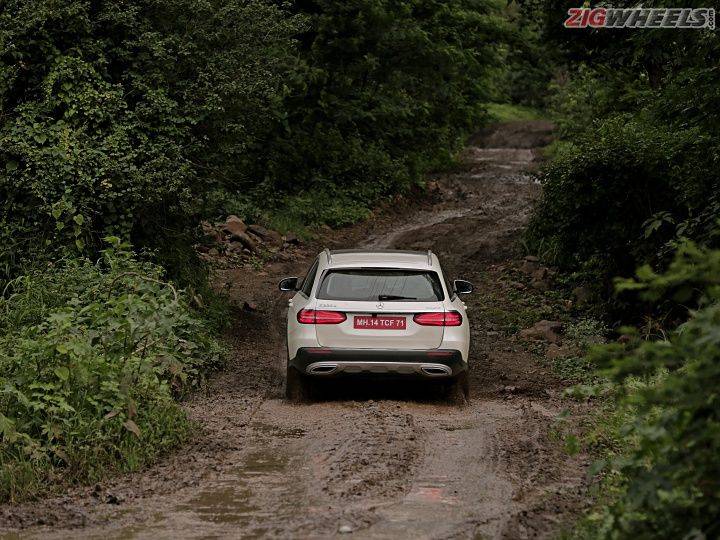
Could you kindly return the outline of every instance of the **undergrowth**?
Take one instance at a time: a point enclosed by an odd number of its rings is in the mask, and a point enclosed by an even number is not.
[[[104,250],[98,263],[79,259],[63,260],[11,281],[0,298],[0,432],[0,501],[16,501],[35,496],[56,485],[97,480],[113,472],[135,470],[188,437],[191,426],[176,399],[201,382],[205,373],[222,363],[223,351],[205,321],[189,303],[198,300],[164,280],[162,268],[151,263],[139,262],[117,238],[110,238],[111,246]]]
[[[662,335],[650,336],[629,327],[622,329],[627,339],[591,349],[588,360],[602,380],[597,384],[584,386],[607,398],[600,402],[592,426],[582,442],[596,460],[590,474],[598,474],[594,489],[595,505],[568,535],[574,538],[716,538],[720,533],[720,463],[717,458],[720,451],[720,400],[716,389],[720,386],[720,293],[720,251],[703,249],[686,242],[680,248],[665,273],[655,273],[648,267],[641,268],[634,279],[616,281],[619,291],[639,291],[641,299],[649,302],[668,297],[686,305],[691,299],[696,308],[688,311],[686,322]]]

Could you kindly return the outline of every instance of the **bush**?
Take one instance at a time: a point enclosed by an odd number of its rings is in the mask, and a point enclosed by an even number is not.
[[[603,121],[596,131],[575,140],[574,144],[560,152],[542,173],[543,196],[533,215],[527,235],[529,243],[535,250],[545,245],[545,256],[564,269],[585,272],[592,278],[600,277],[608,283],[611,275],[628,275],[640,264],[659,260],[670,241],[675,240],[678,232],[688,234],[688,224],[709,201],[712,196],[712,169],[715,163],[704,158],[708,152],[712,153],[716,142],[707,138],[697,129],[678,130],[628,115],[619,115]],[[699,192],[705,193],[707,199],[700,201],[695,195]],[[709,219],[705,226],[713,228]]]
[[[482,105],[488,96],[492,69],[499,63],[498,42],[507,34],[494,6],[483,0],[454,0],[447,2],[416,0],[401,3],[384,0],[356,0],[340,3],[328,0],[302,0],[290,9],[307,20],[307,29],[298,36],[300,62],[288,81],[291,93],[285,101],[284,128],[267,146],[261,172],[266,180],[262,189],[307,199],[320,194],[343,192],[366,212],[378,198],[407,188],[429,168],[448,160],[472,130],[477,129],[487,118]],[[327,223],[342,224],[333,210]]]
[[[199,383],[208,371],[221,365],[222,351],[205,324],[189,306],[186,293],[163,281],[163,270],[152,264],[139,262],[115,239],[112,247],[105,250],[99,263],[72,259],[12,280],[0,301],[0,434],[2,438],[0,476],[0,500],[19,500],[47,489],[47,481],[75,482],[97,479],[114,470],[130,470],[148,462],[186,437],[189,427],[185,414],[174,399]]]
[[[95,255],[108,233],[130,239],[138,246],[161,247],[181,236],[185,246],[192,242],[191,228],[198,222],[204,193],[227,178],[247,181],[258,145],[276,125],[277,109],[284,93],[280,76],[292,60],[293,38],[301,23],[280,8],[259,0],[227,0],[211,3],[198,0],[112,1],[65,0],[58,2],[10,0],[0,13],[0,148],[0,280],[14,276],[23,260],[48,260],[67,255]]]
[[[504,40],[501,49],[503,56],[502,64],[497,73],[492,97],[494,101],[519,105],[531,108],[545,109],[551,96],[552,85],[551,81],[560,74],[561,57],[557,48],[550,41],[542,39],[542,13],[540,8],[525,0],[519,3],[497,2],[498,8],[502,10],[508,23],[507,36]]]
[[[621,407],[632,413],[619,435],[626,441],[635,442],[611,463],[611,473],[623,475],[622,487],[617,499],[597,519],[602,525],[597,530],[598,536],[606,538],[714,538],[720,534],[720,425],[720,401],[717,391],[720,381],[720,251],[707,251],[688,245],[682,247],[666,274],[656,274],[645,269],[636,280],[618,282],[620,289],[640,290],[648,301],[672,294],[678,298],[688,299],[694,290],[701,290],[700,308],[690,313],[690,319],[664,339],[657,341],[636,340],[627,345],[612,344],[596,351],[594,357],[619,384],[639,377],[648,380],[646,385],[628,384]]]
[[[547,19],[544,30],[574,69],[553,100],[560,133],[566,142],[542,173],[544,195],[536,209],[527,234],[528,244],[567,271],[580,272],[588,282],[601,283],[608,298],[612,293],[611,276],[630,275],[640,264],[668,264],[677,243],[687,238],[711,248],[720,246],[720,182],[716,173],[720,159],[720,135],[718,117],[720,98],[720,79],[717,71],[708,65],[706,59],[718,57],[720,40],[713,31],[688,32],[677,35],[660,30],[636,33],[611,30],[578,34],[560,27],[568,4],[557,0],[527,0],[528,5],[540,5]],[[667,0],[654,0],[643,7],[668,7]],[[624,305],[625,315],[636,315]],[[614,7],[633,6],[629,1]]]
[[[362,216],[378,198],[408,187],[429,167],[446,159],[461,146],[464,136],[483,122],[489,75],[499,60],[496,41],[505,34],[493,7],[481,0],[391,2],[382,0],[272,2],[268,0],[202,0],[112,1],[65,0],[58,2],[11,0],[0,13],[0,158],[0,281],[18,274],[23,260],[51,259],[68,255],[94,256],[108,233],[128,239],[136,246],[155,248],[173,276],[192,275],[176,267],[174,253],[194,243],[191,231],[201,218],[224,210],[218,192],[236,200],[249,200],[253,207],[281,212],[294,195],[305,199],[320,191],[355,199],[360,209],[342,217],[329,211],[328,223],[342,224]],[[165,261],[165,245],[174,245]]]

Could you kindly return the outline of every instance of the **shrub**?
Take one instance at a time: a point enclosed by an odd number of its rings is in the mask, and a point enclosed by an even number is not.
[[[587,281],[601,283],[608,298],[612,293],[611,276],[631,274],[640,264],[668,264],[677,243],[685,237],[708,247],[720,246],[720,208],[718,170],[720,155],[718,123],[720,78],[717,71],[708,65],[707,58],[716,58],[720,50],[720,40],[714,31],[676,34],[660,31],[637,33],[619,31],[572,33],[556,22],[564,17],[568,4],[558,0],[527,0],[526,4],[541,8],[547,19],[543,32],[558,46],[573,69],[568,82],[560,86],[554,101],[559,133],[567,142],[542,173],[544,196],[535,211],[527,234],[530,246],[543,251],[565,270],[580,272]],[[643,7],[673,7],[665,0],[654,0]],[[631,7],[635,4],[623,1],[614,7]],[[625,316],[637,314],[624,305]]]
[[[163,270],[152,264],[139,262],[115,239],[112,247],[105,250],[99,263],[73,259],[60,262],[11,281],[0,301],[0,433],[2,437],[0,477],[0,500],[18,500],[45,489],[47,480],[82,481],[99,478],[111,470],[131,470],[153,459],[159,453],[175,445],[189,433],[185,414],[174,399],[200,382],[207,371],[220,365],[223,352],[202,320],[190,309],[185,292],[163,281]]]
[[[299,30],[299,21],[275,5],[258,0],[227,0],[211,3],[198,0],[118,1],[65,0],[58,2],[10,0],[0,12],[0,196],[0,280],[14,276],[23,258],[48,260],[65,255],[95,255],[108,233],[130,239],[138,246],[161,247],[181,236],[185,245],[192,243],[189,231],[198,220],[204,193],[227,177],[236,182],[254,174],[251,164],[258,144],[275,128],[278,102],[284,97],[280,74],[285,72],[292,55],[292,34]]]
[[[700,308],[691,312],[688,320],[662,340],[652,341],[636,340],[627,345],[612,344],[596,351],[594,357],[616,381],[623,384],[639,377],[647,379],[646,385],[628,384],[621,407],[633,412],[620,432],[623,439],[636,441],[611,463],[611,472],[620,473],[624,480],[618,497],[598,519],[603,525],[597,530],[599,536],[610,538],[714,538],[720,534],[720,420],[720,401],[717,390],[720,383],[720,251],[708,251],[684,245],[666,273],[658,274],[644,270],[636,280],[619,282],[619,288],[641,290],[647,299],[656,299],[672,291],[680,298],[689,298],[692,289],[701,290]]]
[[[355,0],[347,2],[324,0],[304,0],[293,5],[292,10],[306,18],[308,27],[299,37],[299,53],[302,61],[291,81],[292,95],[285,101],[287,130],[276,138],[269,147],[268,174],[272,186],[292,195],[313,191],[333,185],[358,197],[366,209],[379,197],[405,188],[431,166],[445,159],[460,147],[465,136],[486,119],[481,103],[487,100],[492,69],[500,62],[496,44],[505,35],[504,26],[491,3],[480,0],[454,0],[447,2],[413,0],[401,3],[384,0]]]
[[[282,211],[284,202],[321,191],[355,199],[361,210],[342,217],[332,210],[327,220],[338,225],[361,216],[378,198],[405,188],[429,167],[451,156],[468,132],[482,123],[490,71],[499,61],[496,42],[505,34],[492,6],[480,0],[390,2],[385,0],[271,2],[264,0],[65,1],[11,0],[0,13],[0,190],[0,281],[16,275],[23,259],[95,254],[108,233],[129,239],[135,246],[157,248],[162,261],[168,244],[172,245],[166,267],[175,276],[184,276],[173,253],[192,244],[191,230],[201,217],[224,209],[216,194],[250,201],[254,207]]]
[[[542,243],[553,245],[553,262],[568,270],[583,271],[606,280],[615,275],[629,275],[634,268],[647,261],[657,261],[665,246],[676,237],[681,224],[692,218],[708,201],[702,203],[695,198],[694,192],[703,191],[709,198],[713,163],[703,157],[715,144],[696,129],[677,130],[627,115],[620,115],[603,121],[596,131],[576,140],[573,146],[564,148],[542,172],[543,196],[533,215],[527,235],[530,245],[537,250]]]

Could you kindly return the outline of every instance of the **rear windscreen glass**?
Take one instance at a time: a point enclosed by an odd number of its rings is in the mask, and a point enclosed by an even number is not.
[[[320,299],[337,300],[372,301],[440,301],[445,298],[437,274],[430,271],[353,269],[332,270],[325,274],[316,296]]]

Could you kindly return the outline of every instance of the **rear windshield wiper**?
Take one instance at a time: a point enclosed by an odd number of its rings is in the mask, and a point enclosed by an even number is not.
[[[417,298],[416,297],[412,297],[393,295],[382,294],[378,296],[378,300],[381,301],[402,300],[417,300]]]

